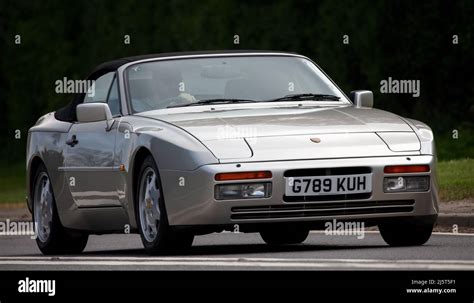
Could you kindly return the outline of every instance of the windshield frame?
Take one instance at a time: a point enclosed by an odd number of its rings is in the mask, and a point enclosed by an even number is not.
[[[127,71],[137,65],[145,63],[163,61],[186,60],[192,59],[207,58],[238,57],[291,57],[300,58],[306,60],[315,66],[319,71],[337,90],[341,94],[342,98],[337,101],[317,101],[319,106],[330,105],[332,106],[337,105],[343,105],[345,106],[353,104],[350,99],[344,92],[314,61],[307,57],[302,55],[289,53],[274,53],[270,52],[266,53],[255,52],[249,52],[247,53],[233,53],[211,54],[190,55],[174,56],[158,58],[152,58],[134,61],[123,65],[118,69],[122,84],[121,92],[123,91],[124,100],[123,104],[127,110],[129,115],[141,114],[141,112],[134,111],[131,104],[131,98]],[[248,106],[254,104],[263,104],[268,102],[263,101],[259,101],[254,103],[234,103],[235,106]],[[168,108],[154,109],[157,111],[162,111],[182,109],[185,111],[190,107],[179,107],[175,108]],[[210,106],[218,106],[222,104],[212,104],[208,105],[204,105],[203,107]],[[298,102],[290,101],[295,103],[296,106]]]

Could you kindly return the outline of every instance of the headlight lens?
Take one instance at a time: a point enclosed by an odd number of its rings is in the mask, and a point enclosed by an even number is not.
[[[427,191],[429,188],[429,177],[425,176],[426,177],[408,177],[406,178],[407,182],[407,191]]]
[[[387,192],[395,192],[406,191],[406,187],[405,180],[403,177],[391,177],[389,178],[384,178],[384,191]]]
[[[405,177],[400,176],[396,177],[388,177],[384,178],[383,186],[384,188],[384,192],[419,192],[428,191],[429,187],[429,176],[416,176]]]
[[[215,200],[246,199],[267,198],[271,196],[271,183],[266,183],[253,183],[231,184],[220,184],[216,185],[215,190]]]

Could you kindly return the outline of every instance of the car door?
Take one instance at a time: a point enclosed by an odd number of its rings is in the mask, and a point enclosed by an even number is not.
[[[86,94],[83,102],[108,102],[114,119],[111,121],[81,122],[75,122],[69,130],[65,152],[65,166],[67,182],[75,204],[80,208],[91,207],[114,207],[121,206],[117,192],[117,187],[119,180],[119,169],[114,156],[115,138],[120,117],[120,108],[116,76],[114,72],[110,72],[96,79],[95,86],[95,95]]]

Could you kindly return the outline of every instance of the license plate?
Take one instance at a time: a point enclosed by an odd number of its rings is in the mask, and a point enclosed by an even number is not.
[[[346,194],[359,193],[367,193],[372,191],[372,187],[371,174],[358,174],[354,175],[321,176],[295,177],[285,177],[285,196],[300,196]]]

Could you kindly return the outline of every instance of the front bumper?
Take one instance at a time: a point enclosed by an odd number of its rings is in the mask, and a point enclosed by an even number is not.
[[[312,222],[334,220],[367,220],[402,217],[436,216],[439,210],[438,205],[438,187],[436,175],[436,158],[432,156],[399,156],[393,157],[358,158],[268,162],[239,163],[206,165],[192,171],[160,170],[166,208],[170,225],[176,226],[189,225],[223,225],[289,222]],[[284,202],[285,183],[284,174],[287,170],[316,168],[349,168],[351,167],[370,167],[372,171],[372,194],[362,197],[327,201],[301,202]],[[272,173],[272,194],[270,198],[235,200],[215,200],[214,195],[215,184],[223,183],[214,180],[215,174],[225,172],[261,171],[269,169]],[[430,165],[430,173],[408,174],[412,175],[430,175],[430,189],[424,192],[383,193],[383,178],[390,175],[384,174],[384,167],[388,165],[416,165]]]

